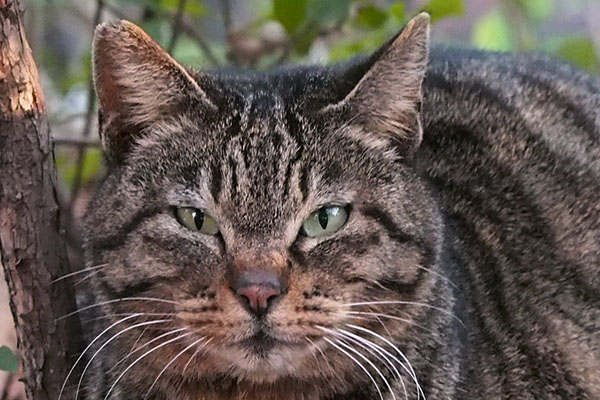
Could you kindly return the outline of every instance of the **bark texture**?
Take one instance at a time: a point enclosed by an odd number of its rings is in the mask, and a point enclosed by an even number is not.
[[[62,383],[78,352],[80,336],[78,318],[56,319],[76,309],[74,293],[65,280],[51,284],[56,278],[69,272],[66,249],[60,227],[60,216],[55,187],[55,162],[50,142],[48,121],[36,66],[23,31],[18,0],[0,0],[0,243],[1,259],[10,291],[11,309],[15,320],[19,351],[29,400],[56,400]]]

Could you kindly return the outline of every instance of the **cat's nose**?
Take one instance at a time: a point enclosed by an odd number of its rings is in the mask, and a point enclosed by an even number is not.
[[[257,316],[261,316],[267,313],[274,303],[282,296],[283,290],[283,285],[281,281],[276,275],[265,272],[247,272],[240,276],[232,282],[232,288],[242,303],[249,311]]]

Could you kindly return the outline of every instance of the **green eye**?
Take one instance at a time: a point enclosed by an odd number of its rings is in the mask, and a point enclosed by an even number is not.
[[[318,237],[332,234],[338,231],[345,223],[348,217],[348,212],[345,207],[335,206],[328,207],[324,207],[312,213],[302,226],[302,233],[309,237]]]
[[[219,231],[217,224],[211,216],[195,208],[188,207],[177,208],[176,212],[177,220],[185,227],[193,231],[198,231],[205,234],[212,235],[216,235]]]

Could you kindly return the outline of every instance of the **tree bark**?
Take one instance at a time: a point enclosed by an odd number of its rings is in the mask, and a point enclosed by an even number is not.
[[[10,304],[16,326],[19,353],[23,364],[23,375],[29,400],[56,400],[65,377],[80,349],[80,330],[78,318],[57,319],[76,309],[74,292],[65,279],[52,284],[53,280],[69,272],[64,233],[60,228],[60,216],[55,186],[55,167],[43,94],[39,82],[38,72],[23,30],[18,0],[0,0],[0,246],[1,260],[10,291]]]

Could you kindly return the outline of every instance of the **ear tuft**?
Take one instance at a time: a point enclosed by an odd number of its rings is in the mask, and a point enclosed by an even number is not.
[[[390,139],[401,147],[403,153],[409,154],[415,151],[422,139],[422,130],[420,116],[422,96],[422,83],[426,72],[428,57],[430,18],[428,14],[422,13],[412,19],[401,32],[366,61],[370,65],[359,81],[341,102],[327,108],[343,110],[352,116],[353,123],[362,125],[367,133]]]
[[[93,74],[101,118],[101,134],[104,150],[109,159],[120,159],[126,152],[133,139],[153,124],[176,116],[177,112],[181,112],[182,106],[198,102],[214,107],[192,76],[148,35],[139,27],[129,21],[123,20],[114,24],[101,24],[96,28],[93,47]]]

